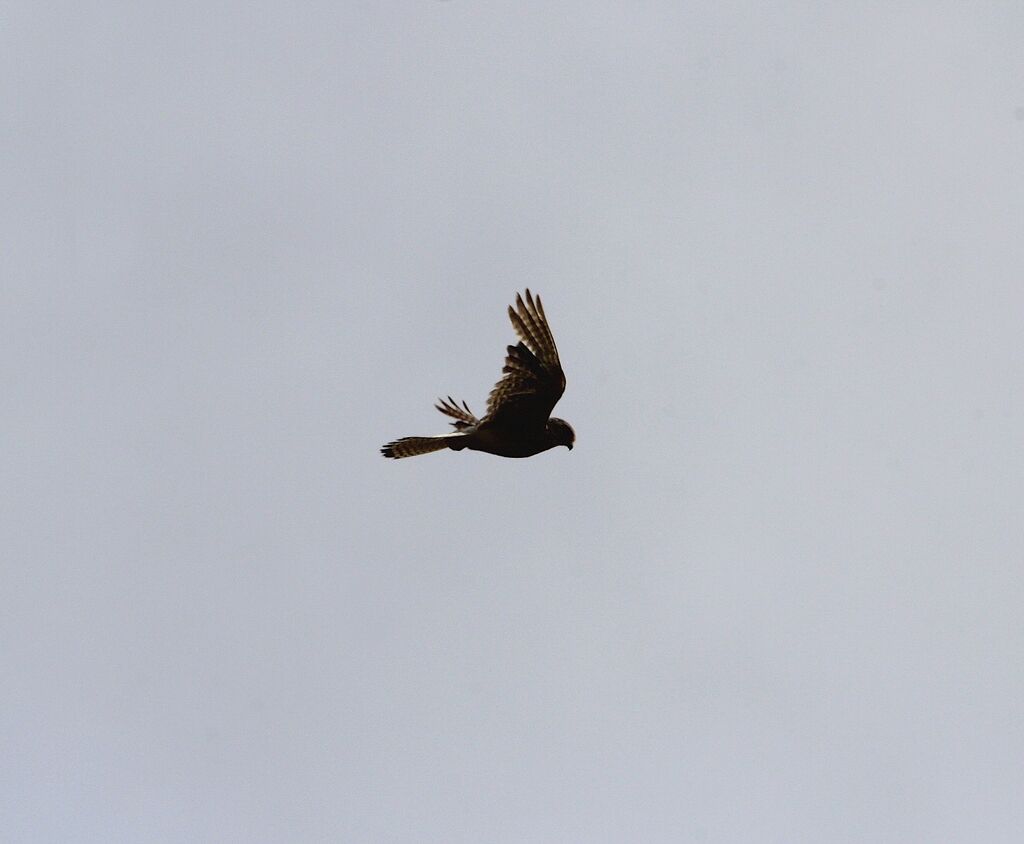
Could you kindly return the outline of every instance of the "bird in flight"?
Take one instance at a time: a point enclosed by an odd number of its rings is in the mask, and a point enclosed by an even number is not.
[[[533,297],[527,288],[524,299],[517,293],[515,308],[508,307],[509,318],[521,342],[508,346],[502,377],[488,395],[486,416],[479,420],[464,401],[461,405],[450,397],[438,401],[435,408],[455,421],[451,423],[456,432],[436,436],[400,438],[383,446],[380,452],[387,458],[401,458],[448,449],[456,451],[467,449],[513,458],[528,457],[560,445],[572,450],[575,438],[573,428],[563,420],[549,415],[564,392],[566,383],[554,339],[546,319],[540,297]]]

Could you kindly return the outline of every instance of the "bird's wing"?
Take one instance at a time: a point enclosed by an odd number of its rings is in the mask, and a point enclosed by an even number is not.
[[[461,408],[455,400],[448,396],[446,400],[442,398],[435,404],[435,408],[444,414],[456,420],[450,424],[458,430],[462,430],[466,428],[479,424],[479,421],[468,407],[467,403],[463,402]]]
[[[521,341],[516,346],[508,346],[502,377],[492,390],[488,398],[486,419],[494,424],[514,426],[518,428],[543,427],[555,405],[563,394],[566,383],[554,339],[545,316],[540,296],[533,297],[527,288],[524,299],[517,293],[515,308],[509,307],[508,312],[513,326]]]

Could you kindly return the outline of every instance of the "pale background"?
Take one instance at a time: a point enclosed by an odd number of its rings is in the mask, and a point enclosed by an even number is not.
[[[1024,400],[1024,9],[1016,4],[899,3],[818,4],[439,2],[6,4],[0,14],[0,274],[0,548],[0,836],[4,841],[701,842],[1018,842],[1024,840]],[[512,334],[504,308],[525,285],[543,294],[570,383],[558,412],[577,428],[578,446],[518,462],[464,452],[385,462],[377,447],[393,437],[444,431],[432,400],[448,392],[480,411]]]

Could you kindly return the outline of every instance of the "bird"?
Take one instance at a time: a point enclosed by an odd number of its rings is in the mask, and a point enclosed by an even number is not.
[[[486,413],[482,419],[476,417],[464,400],[461,404],[449,396],[438,400],[435,408],[455,421],[450,423],[456,432],[441,435],[404,437],[388,443],[379,449],[384,457],[397,459],[449,449],[479,451],[507,458],[526,458],[559,446],[572,450],[576,434],[567,421],[549,415],[565,390],[566,381],[554,339],[548,324],[540,296],[533,296],[527,288],[524,297],[516,293],[515,308],[509,305],[508,314],[520,342],[507,346],[502,376],[488,396]]]

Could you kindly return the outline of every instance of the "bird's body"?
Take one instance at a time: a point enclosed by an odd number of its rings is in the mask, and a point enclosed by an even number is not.
[[[436,408],[454,420],[455,433],[429,437],[406,437],[387,444],[380,450],[385,457],[400,458],[447,449],[458,451],[467,449],[513,458],[529,457],[560,445],[572,449],[575,438],[573,429],[564,421],[549,415],[564,391],[565,380],[554,341],[539,296],[534,298],[527,289],[525,301],[517,293],[515,309],[509,308],[510,319],[521,340],[516,346],[508,346],[502,378],[489,395],[487,413],[481,420],[474,416],[464,401],[461,406],[450,397],[440,400]]]

